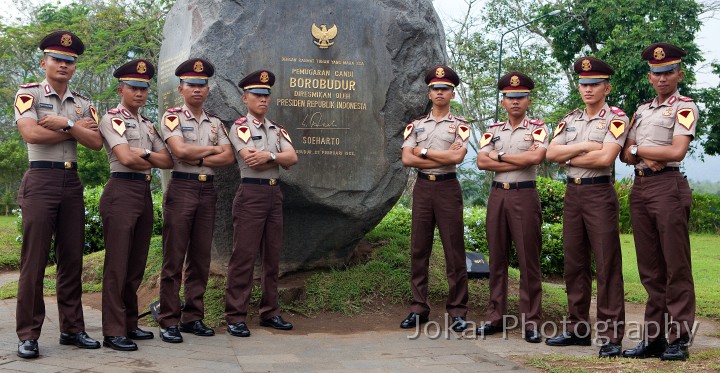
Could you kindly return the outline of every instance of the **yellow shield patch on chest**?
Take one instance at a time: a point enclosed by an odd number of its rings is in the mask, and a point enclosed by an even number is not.
[[[678,110],[676,116],[677,120],[682,126],[688,130],[691,129],[695,121],[695,115],[693,109],[689,108],[685,108]]]
[[[290,137],[288,132],[284,129],[284,128],[280,130],[280,131],[282,135],[288,142],[292,144],[292,141]]]
[[[114,116],[111,120],[112,128],[121,136],[123,136],[126,131],[126,126],[124,120],[121,119]]]
[[[563,130],[564,130],[566,125],[566,121],[563,121],[559,123],[554,132],[553,136],[554,138],[561,134]]]
[[[543,143],[546,139],[548,134],[546,129],[544,128],[538,128],[532,132],[532,136],[534,140]]]
[[[491,141],[493,137],[493,135],[491,132],[488,132],[484,133],[480,140],[480,147],[481,149],[488,145]]]
[[[34,98],[32,95],[28,94],[19,94],[16,98],[15,103],[15,107],[18,111],[20,115],[28,111],[32,106],[34,102]]]
[[[405,128],[403,136],[404,140],[406,140],[412,132],[414,127],[415,126],[411,123],[412,124],[408,124]]]
[[[470,130],[468,126],[464,125],[460,125],[459,127],[458,125],[458,134],[462,141],[464,142],[469,138],[470,134]]]
[[[236,131],[238,138],[247,144],[251,136],[250,129],[247,125],[241,125],[236,128]]]
[[[614,136],[615,139],[619,139],[620,136],[624,133],[626,128],[626,124],[625,121],[616,119],[611,121],[609,128],[610,133]]]
[[[171,131],[172,131],[180,124],[179,117],[176,115],[167,115],[165,119],[164,123],[167,128]]]

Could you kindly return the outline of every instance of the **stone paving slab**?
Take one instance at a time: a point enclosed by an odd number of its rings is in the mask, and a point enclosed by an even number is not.
[[[374,331],[351,334],[310,333],[306,335],[286,335],[251,325],[252,337],[238,338],[230,336],[220,329],[215,337],[199,337],[184,332],[184,343],[170,344],[160,341],[155,328],[156,339],[137,341],[140,350],[132,352],[118,352],[105,347],[98,350],[84,350],[58,344],[57,304],[53,297],[45,297],[47,315],[39,342],[41,356],[37,359],[25,360],[16,356],[17,340],[15,332],[15,299],[0,300],[0,372],[85,372],[124,373],[163,372],[175,373],[207,371],[218,372],[345,372],[349,371],[376,372],[494,372],[501,371],[530,372],[516,363],[489,352],[482,341],[450,338],[431,339],[426,337],[410,340],[408,331]],[[98,340],[102,339],[100,310],[84,307],[87,334]]]

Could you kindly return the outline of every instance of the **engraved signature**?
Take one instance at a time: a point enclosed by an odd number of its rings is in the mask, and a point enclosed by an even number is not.
[[[306,114],[306,115],[301,125],[304,127],[317,128],[324,128],[337,127],[334,120],[329,122],[324,122],[321,112],[315,112],[311,114]]]

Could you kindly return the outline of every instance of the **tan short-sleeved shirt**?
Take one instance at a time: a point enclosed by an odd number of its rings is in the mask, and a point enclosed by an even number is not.
[[[198,122],[187,106],[167,109],[162,118],[160,127],[162,132],[162,137],[165,142],[171,137],[176,136],[181,137],[185,143],[200,146],[213,146],[230,144],[222,123],[219,118],[205,111],[204,110]],[[171,153],[174,162],[173,171],[210,175],[214,174],[214,168],[202,165],[202,167],[181,162],[177,158],[168,147]]]
[[[48,115],[59,115],[74,121],[89,117],[97,121],[97,114],[88,99],[68,89],[63,97],[59,96],[46,79],[41,83],[33,83],[20,86],[15,98],[15,121],[25,118],[30,118],[37,121]],[[27,144],[29,161],[36,161],[73,162],[77,161],[77,141],[73,138],[54,144]]]
[[[292,147],[291,140],[286,130],[278,124],[266,118],[262,122],[249,113],[246,117],[242,117],[235,121],[229,132],[230,140],[236,151],[236,155],[240,171],[241,177],[270,179],[279,177],[279,166],[263,171],[258,171],[251,169],[239,155],[240,150],[247,148],[254,148],[258,150],[277,153]]]
[[[467,141],[469,137],[469,127],[464,119],[458,118],[449,113],[439,121],[435,121],[431,113],[426,116],[421,117],[414,120],[405,127],[403,148],[408,147],[414,148],[417,147],[440,150],[448,150],[454,142],[460,142],[464,148],[467,148]],[[423,173],[436,175],[454,172],[456,171],[456,165],[447,165],[439,168],[423,169]]]
[[[620,108],[608,106],[607,102],[595,117],[590,118],[585,110],[576,109],[567,115],[557,126],[552,142],[561,145],[569,145],[589,141],[600,143],[614,143],[623,146],[628,133],[629,124],[627,115]],[[604,168],[585,168],[570,166],[567,171],[567,176],[574,178],[585,178],[612,175],[612,166]]]
[[[657,98],[640,105],[633,116],[631,127],[628,138],[636,141],[638,146],[665,146],[672,145],[673,136],[687,135],[694,139],[696,131],[696,125],[699,113],[697,106],[692,99],[681,95],[677,91],[663,103],[658,103]],[[666,166],[679,167],[682,162],[668,162]],[[641,160],[635,167],[639,169],[646,168],[646,164]]]
[[[129,168],[121,164],[112,149],[116,146],[122,144],[127,144],[131,147],[138,148],[149,149],[154,152],[158,152],[166,148],[164,143],[151,121],[141,116],[135,118],[123,105],[119,104],[116,108],[110,110],[102,117],[99,127],[102,136],[105,149],[109,160],[110,172],[136,172],[149,174],[151,170],[140,171]]]
[[[534,143],[540,147],[547,148],[549,144],[549,132],[545,122],[538,120],[531,120],[525,117],[517,127],[513,129],[509,122],[503,122],[495,123],[489,126],[488,131],[484,133],[480,141],[479,151],[487,153],[496,150],[504,152],[508,154],[517,154],[527,151]],[[496,172],[494,176],[494,181],[501,182],[513,182],[532,181],[536,180],[537,172],[537,165],[533,165],[520,170],[504,172]]]

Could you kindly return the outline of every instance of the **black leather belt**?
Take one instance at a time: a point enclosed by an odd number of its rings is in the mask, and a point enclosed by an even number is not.
[[[273,186],[278,185],[279,181],[279,179],[272,178],[268,179],[256,178],[241,178],[241,183],[247,184],[266,185]]]
[[[536,181],[513,182],[512,183],[504,182],[499,182],[493,181],[492,186],[499,189],[510,190],[517,189],[536,188]]]
[[[131,172],[112,172],[110,176],[112,177],[110,178],[116,178],[132,180],[139,180],[148,182],[151,181],[152,177],[150,174],[137,173]]]
[[[609,183],[611,179],[609,175],[604,175],[606,176],[602,176],[587,178],[576,178],[568,177],[567,179],[569,184],[583,185],[590,184],[600,184]]]
[[[666,167],[658,171],[653,171],[653,170],[649,168],[639,169],[635,169],[635,175],[638,176],[651,176],[670,171],[680,171],[680,167]]]
[[[457,178],[457,174],[455,172],[437,175],[427,174],[420,172],[419,171],[418,176],[419,178],[430,181],[439,181],[455,179]]]
[[[172,179],[177,179],[194,180],[202,182],[212,182],[214,178],[214,175],[199,174],[193,173],[178,172],[172,171]]]
[[[73,170],[77,170],[78,166],[77,167],[77,162],[64,162],[42,161],[30,161],[30,168],[43,168],[56,169]]]

